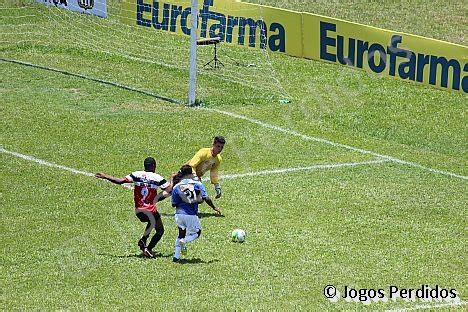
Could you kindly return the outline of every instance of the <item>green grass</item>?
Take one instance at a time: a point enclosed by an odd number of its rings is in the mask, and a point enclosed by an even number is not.
[[[136,242],[144,228],[133,215],[132,192],[112,184],[0,153],[0,169],[3,177],[0,187],[2,247],[1,304],[8,310],[106,309],[205,310],[352,310],[366,308],[360,303],[331,303],[323,297],[322,288],[329,284],[359,288],[418,287],[422,284],[457,289],[462,300],[466,302],[466,233],[467,181],[390,161],[378,164],[222,180],[224,196],[217,201],[225,217],[214,217],[206,206],[202,207],[203,237],[190,245],[186,264],[173,264],[171,260],[176,230],[169,201],[159,204],[166,230],[155,260],[140,259]],[[141,168],[143,159],[150,154],[157,159],[159,172],[166,177],[192,156],[198,148],[209,145],[213,135],[223,134],[228,142],[223,153],[222,175],[315,165],[368,161],[376,157],[303,138],[211,111],[172,104],[153,97],[87,79],[8,62],[0,62],[1,129],[0,146],[5,149],[88,172],[103,171],[119,177]],[[464,176],[468,175],[466,124],[467,96],[389,79],[338,66],[272,54],[268,62],[261,53],[225,45],[220,56],[260,64],[255,67],[236,67],[226,58],[227,67],[218,72],[200,70],[199,95],[206,108],[232,112],[308,136],[330,140]],[[0,56],[108,81],[183,100],[187,89],[186,50],[187,38],[120,25],[113,14],[106,20],[36,6],[0,10],[2,15]],[[230,230],[240,227],[247,231],[247,240],[243,245],[229,242]],[[417,303],[396,302],[369,305],[368,310],[414,307]],[[414,24],[427,29],[427,36],[438,36],[438,30],[416,18]],[[324,2],[304,4],[303,10],[330,6]],[[248,83],[231,83],[218,74],[235,79],[243,76]],[[283,95],[282,87],[292,100],[288,105],[277,102]],[[402,27],[406,20],[394,10],[395,24]],[[30,34],[12,35],[26,24]],[[210,51],[201,51],[200,63],[209,57]],[[279,83],[263,74],[273,71]],[[457,5],[448,4],[446,11],[456,10]],[[10,17],[33,15],[29,20]],[[93,31],[80,33],[85,24]],[[451,30],[443,35],[450,37],[456,32]]]
[[[451,0],[447,1],[441,0],[430,1],[418,0],[404,2],[392,1],[350,0],[318,1],[312,0],[308,1],[296,0],[246,0],[248,2],[272,6],[297,11],[302,11],[341,19],[386,29],[438,39],[459,44],[466,45],[466,35],[468,23],[468,6],[462,1]]]

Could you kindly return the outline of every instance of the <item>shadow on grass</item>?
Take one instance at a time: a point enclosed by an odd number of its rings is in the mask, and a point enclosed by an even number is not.
[[[160,215],[164,217],[174,217],[174,213],[161,213],[160,211]]]
[[[99,253],[98,255],[107,257],[123,259],[134,258],[146,260],[152,260],[158,258],[172,258],[173,254],[171,253],[167,254],[159,253],[154,254],[154,258],[153,259],[144,257],[141,253],[132,254],[124,255],[118,255],[106,253]],[[209,264],[217,262],[219,262],[219,260],[217,259],[206,261],[199,258],[193,258],[189,259],[181,259],[175,264]]]
[[[215,213],[208,213],[200,212],[199,211],[198,216],[200,219],[204,218],[215,217],[219,217],[223,218],[226,216],[222,215],[218,215]],[[174,214],[168,213],[160,213],[161,216],[166,217],[174,217]]]
[[[202,218],[217,217],[223,218],[226,216],[222,215],[218,215],[215,213],[205,213],[201,212],[197,214],[200,219]]]
[[[189,259],[181,259],[175,263],[178,264],[210,264],[215,262],[219,262],[219,260],[217,259],[212,260],[208,261],[203,260],[199,258],[193,258]]]
[[[108,257],[124,259],[127,258],[134,258],[149,259],[151,258],[142,257],[144,256],[140,253],[124,255],[119,255],[104,253],[97,254],[101,256],[106,256]],[[172,258],[172,253],[168,254],[159,253],[155,253],[154,256],[154,258]]]

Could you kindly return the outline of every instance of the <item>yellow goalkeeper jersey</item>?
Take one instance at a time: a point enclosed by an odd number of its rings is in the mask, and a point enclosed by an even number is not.
[[[219,153],[217,156],[213,157],[212,155],[211,148],[203,148],[198,151],[188,163],[192,168],[197,176],[200,178],[210,169],[210,180],[213,185],[219,182],[218,170],[222,161],[222,158]]]

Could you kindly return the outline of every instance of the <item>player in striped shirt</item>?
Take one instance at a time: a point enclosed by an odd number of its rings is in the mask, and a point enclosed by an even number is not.
[[[138,245],[142,252],[144,257],[153,258],[153,250],[164,234],[164,227],[160,215],[157,210],[156,202],[165,198],[167,196],[163,196],[172,190],[172,185],[161,176],[155,173],[156,167],[156,163],[155,159],[151,157],[147,157],[144,161],[144,171],[136,171],[122,178],[118,178],[102,173],[96,173],[96,178],[104,179],[116,184],[134,183],[134,193],[135,213],[137,218],[143,223],[147,223],[145,231],[139,240]],[[153,228],[156,232],[147,246],[146,243]],[[157,191],[158,187],[164,191],[158,196]]]
[[[177,175],[177,179],[179,182],[173,186],[172,193],[172,206],[176,208],[175,216],[175,220],[178,227],[178,236],[175,242],[175,250],[173,258],[174,263],[180,260],[181,254],[185,255],[187,249],[186,244],[198,238],[201,234],[201,225],[198,216],[198,205],[203,202],[206,202],[209,206],[215,210],[218,215],[221,215],[221,211],[217,208],[215,206],[207,194],[206,189],[200,181],[194,179],[194,174],[190,165],[183,165]]]

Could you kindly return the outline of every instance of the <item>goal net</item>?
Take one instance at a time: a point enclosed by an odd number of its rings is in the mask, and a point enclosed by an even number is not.
[[[167,28],[171,28],[171,10],[167,13],[162,4],[157,16],[151,11],[141,15],[142,20],[151,22],[149,26],[137,22],[131,23],[125,21],[130,0],[107,0],[107,17],[103,18],[90,14],[83,14],[60,8],[61,0],[39,0],[50,4],[45,5],[32,0],[6,0],[0,7],[0,57],[3,61],[12,60],[79,75],[83,77],[117,84],[186,103],[188,89],[190,36],[172,33],[160,25],[169,13]],[[284,74],[278,64],[283,56],[260,47],[264,39],[260,20],[255,31],[246,30],[243,45],[221,41],[216,46],[216,65],[213,44],[197,46],[197,98],[208,105],[225,104],[226,92],[230,92],[230,99],[247,104],[260,104],[270,101],[285,100],[289,98],[281,83]],[[178,25],[190,25],[189,17],[180,14],[175,21]],[[132,5],[145,4],[143,0],[133,0]],[[80,0],[90,4],[95,0]],[[254,48],[248,45],[255,41]]]

